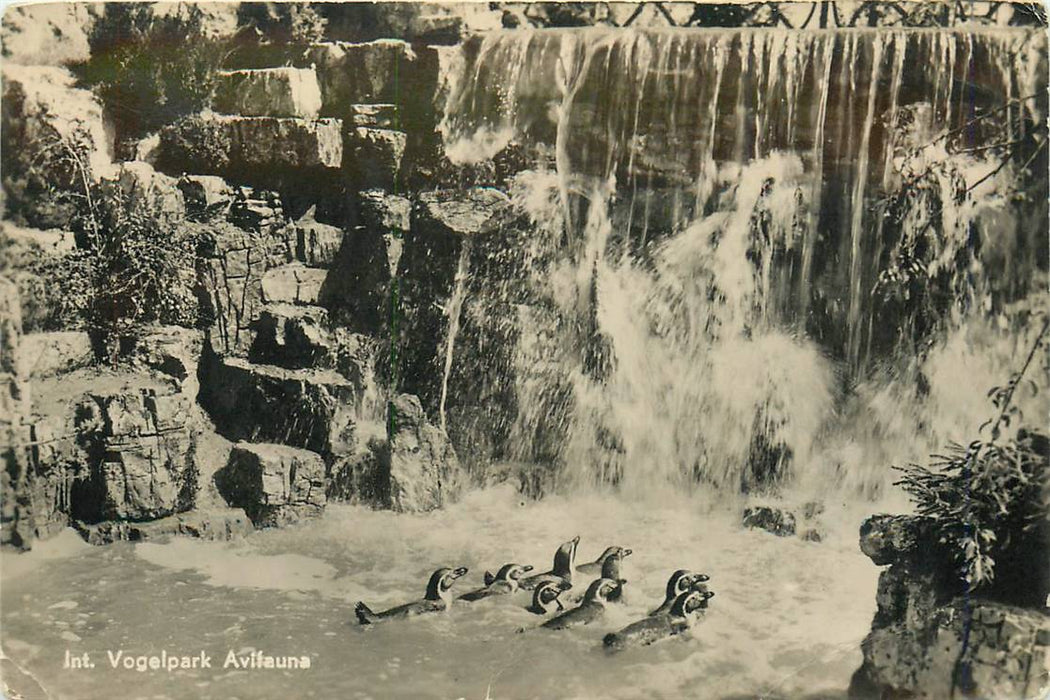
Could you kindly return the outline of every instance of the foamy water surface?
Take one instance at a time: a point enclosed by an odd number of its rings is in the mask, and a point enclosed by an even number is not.
[[[712,504],[681,497],[652,495],[629,502],[616,496],[556,497],[522,505],[513,490],[499,488],[472,493],[450,510],[423,515],[401,515],[333,505],[321,520],[294,529],[257,532],[240,542],[212,543],[187,539],[94,548],[73,544],[27,555],[5,555],[2,603],[5,654],[58,698],[403,697],[465,698],[842,697],[860,658],[860,644],[874,613],[877,568],[857,550],[856,528],[863,513],[828,504],[829,539],[819,544],[740,528],[738,505]],[[456,584],[460,593],[482,585],[483,572],[513,560],[546,570],[558,543],[580,534],[580,562],[595,558],[609,543],[633,548],[622,573],[629,580],[625,604],[609,607],[603,620],[575,630],[516,632],[543,622],[526,610],[530,593],[455,605],[451,611],[367,629],[357,626],[351,609],[359,598],[378,609],[421,597],[429,574],[440,566],[468,566],[471,572]],[[602,649],[601,637],[642,616],[661,600],[667,576],[678,567],[708,572],[715,595],[707,617],[685,636],[611,656]],[[128,654],[194,654],[204,649],[212,658],[212,670],[156,671],[112,670],[104,652],[120,648]],[[309,655],[312,668],[297,671],[221,669],[222,661],[229,650],[242,653],[256,648],[273,655]],[[88,652],[97,667],[83,672],[61,669],[65,650]]]

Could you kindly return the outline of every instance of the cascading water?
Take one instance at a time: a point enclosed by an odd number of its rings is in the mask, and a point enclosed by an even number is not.
[[[869,416],[875,405],[857,406],[886,362],[874,292],[887,249],[883,201],[901,180],[908,155],[953,138],[963,153],[982,150],[975,116],[1006,104],[1004,132],[1019,138],[1041,118],[1035,105],[1042,34],[995,30],[972,33],[920,30],[816,32],[757,30],[637,31],[592,29],[494,33],[469,41],[446,69],[447,104],[441,128],[449,158],[460,163],[489,159],[510,145],[537,157],[537,169],[518,176],[513,195],[554,261],[526,276],[537,307],[520,336],[552,338],[545,362],[537,362],[535,340],[523,341],[518,360],[518,409],[510,452],[521,461],[555,453],[565,480],[577,484],[610,483],[634,490],[652,484],[708,483],[728,492],[763,488],[789,477],[824,489],[833,483],[876,493],[892,476],[885,463],[845,464],[856,452],[832,460],[826,451],[861,413]],[[981,209],[997,207],[978,186],[988,176],[1017,177],[978,157],[961,163],[968,198],[959,199],[944,187],[938,222],[964,240]],[[878,453],[878,459],[920,459],[930,446],[919,426],[909,435],[912,452]],[[913,205],[905,230],[927,229],[924,208]],[[535,444],[552,420],[558,446]],[[915,372],[925,359],[914,354],[906,360]],[[926,158],[949,158],[942,148]]]

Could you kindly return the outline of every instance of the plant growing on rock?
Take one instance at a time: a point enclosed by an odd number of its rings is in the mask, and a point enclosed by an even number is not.
[[[914,501],[918,514],[929,519],[933,532],[957,564],[959,576],[969,590],[981,590],[1016,603],[1040,602],[1050,570],[1047,554],[1050,504],[1050,438],[1043,428],[1021,428],[1007,437],[1007,429],[1025,420],[1014,400],[1019,389],[1038,390],[1035,382],[1024,378],[1040,352],[1046,362],[1046,352],[1041,352],[1050,323],[1047,318],[1024,363],[1004,387],[995,387],[988,393],[998,413],[981,427],[987,435],[965,446],[950,444],[944,455],[935,455],[929,468],[913,464],[899,469],[904,475],[898,482]]]
[[[93,59],[84,67],[84,80],[95,88],[115,123],[119,140],[128,140],[140,137],[187,114],[197,112],[210,105],[215,85],[215,75],[226,56],[227,50],[223,42],[208,35],[205,29],[205,15],[201,8],[190,3],[184,4],[176,11],[161,15],[155,13],[151,3],[108,3],[89,40]]]

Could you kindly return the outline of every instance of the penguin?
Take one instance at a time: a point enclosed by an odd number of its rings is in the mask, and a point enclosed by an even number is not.
[[[530,565],[523,565],[510,563],[503,566],[492,580],[487,580],[485,587],[470,592],[460,596],[459,600],[472,602],[488,597],[513,593],[518,589],[519,579],[527,572],[534,568]]]
[[[619,551],[614,551],[610,554],[607,549],[607,557],[603,554],[604,561],[601,568],[600,578],[610,579],[619,582],[627,582],[621,575],[621,569],[622,557],[630,554],[631,550],[621,550],[626,553],[622,555]],[[608,601],[611,602],[624,603],[623,590],[623,584],[619,583],[616,589],[609,594]],[[584,599],[584,596],[577,596],[574,601],[577,603]],[[577,571],[580,571],[580,567],[577,567]],[[621,549],[619,548],[609,548],[612,549]]]
[[[603,571],[603,567],[605,563],[610,557],[617,556],[624,558],[631,554],[632,550],[623,548],[618,546],[611,546],[606,549],[595,561],[582,564],[575,567],[576,571],[583,574],[591,574],[596,575]]]
[[[530,612],[540,615],[545,615],[555,610],[559,612],[564,611],[564,607],[559,598],[562,592],[568,588],[568,584],[563,580],[550,580],[542,582],[535,588],[531,605],[526,609]]]
[[[620,651],[630,646],[645,646],[681,633],[690,628],[706,611],[709,599],[716,595],[711,591],[690,589],[676,597],[668,611],[649,616],[633,623],[615,633],[607,634],[603,639],[603,644],[609,651]]]
[[[649,613],[650,617],[670,612],[673,605],[678,596],[692,589],[707,590],[705,583],[710,579],[706,574],[697,574],[687,570],[676,570],[667,581],[665,600],[658,608]]]
[[[437,569],[430,577],[424,599],[398,606],[376,614],[363,602],[358,602],[354,610],[360,624],[365,625],[376,624],[395,619],[403,619],[422,614],[441,611],[450,609],[452,601],[450,590],[455,581],[469,571],[465,566],[454,569],[444,568]]]
[[[602,578],[593,582],[588,589],[583,602],[577,607],[561,614],[544,623],[542,627],[554,630],[560,630],[589,624],[602,616],[605,610],[605,603],[610,593],[625,582]]]
[[[571,540],[561,545],[555,553],[552,570],[547,572],[531,576],[520,580],[519,587],[526,590],[532,590],[541,582],[545,580],[563,580],[571,586],[573,567],[575,561],[576,551],[580,539],[578,535]]]

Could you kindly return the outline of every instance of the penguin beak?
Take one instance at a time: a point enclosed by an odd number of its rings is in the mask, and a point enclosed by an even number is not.
[[[623,549],[621,556],[622,557],[626,557],[632,554],[632,550],[628,548],[627,549]]]
[[[564,580],[560,580],[556,583],[556,587],[561,591],[567,590],[571,588],[572,584]]]
[[[577,546],[580,540],[580,536],[578,535],[573,538],[572,538],[571,542]]]
[[[521,568],[523,572],[527,572],[532,571],[534,567],[531,565],[525,565]]]
[[[457,579],[463,576],[468,573],[468,568],[464,567],[459,567],[452,571],[449,576],[453,579]]]
[[[706,582],[710,580],[709,576],[705,574],[695,574],[692,578],[692,583],[697,584]]]
[[[617,581],[620,586],[623,586],[627,584],[629,582],[625,579],[621,579],[623,578],[617,580]]]

